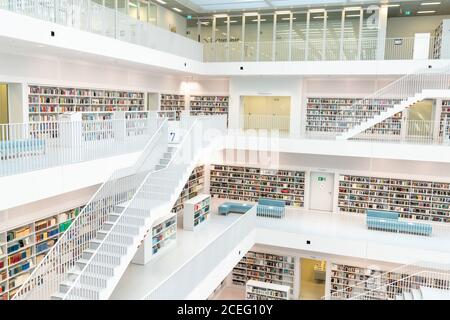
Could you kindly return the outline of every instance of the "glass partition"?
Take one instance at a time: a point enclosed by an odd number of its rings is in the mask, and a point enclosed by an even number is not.
[[[327,14],[326,42],[325,44],[326,48],[326,54],[325,58],[328,60],[339,60],[340,56],[341,35],[342,25],[342,11],[328,11]]]
[[[258,61],[273,61],[274,29],[274,15],[270,14],[271,15],[264,15],[260,16],[260,35],[259,54]]]
[[[325,10],[319,11],[309,11],[309,26],[307,26],[307,34],[308,38],[307,47],[307,60],[311,60],[315,61],[324,59],[324,55],[323,51],[325,40],[326,18],[327,14]]]
[[[291,46],[290,42],[291,36],[291,18],[292,14],[289,12],[284,13],[275,15],[276,30],[275,55],[275,61],[289,61],[291,58]]]
[[[138,0],[129,0],[128,3],[128,15],[136,19],[138,19]]]
[[[361,50],[360,43],[360,35],[362,24],[362,10],[358,8],[354,10],[344,10],[344,22],[343,45],[343,58],[346,60],[356,60],[360,55]]]
[[[216,57],[215,56],[216,61],[229,61],[229,49],[228,45],[229,35],[229,25],[228,20],[229,20],[228,16],[226,17],[215,17],[215,33],[214,45],[215,49],[214,49]]]
[[[305,45],[307,38],[307,12],[301,13],[294,13],[293,16],[292,41],[292,45],[291,52],[293,61],[305,61],[305,55],[306,45]]]
[[[229,47],[229,53],[230,61],[241,61],[243,53],[242,30],[242,22],[243,20],[241,16],[231,16],[229,21],[230,25],[230,31],[229,36],[230,40]]]
[[[149,3],[145,1],[139,1],[139,20],[143,21],[148,22],[149,18]]]
[[[259,39],[258,31],[259,19],[259,15],[254,16],[244,16],[244,21],[245,25],[244,26],[245,30],[244,37],[244,61],[256,61],[257,57],[258,49],[257,42]]]

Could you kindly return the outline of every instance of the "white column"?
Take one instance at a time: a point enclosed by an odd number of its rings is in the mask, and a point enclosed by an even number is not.
[[[413,60],[424,60],[429,59],[429,52],[431,36],[430,33],[416,33],[414,36]]]
[[[292,43],[293,25],[293,14],[291,11],[289,18],[290,16],[289,23],[289,44],[288,61],[292,61]]]
[[[309,49],[309,38],[310,20],[310,12],[307,13],[306,31],[305,49],[305,61],[308,61]]]
[[[276,59],[276,41],[277,23],[277,15],[275,12],[273,19],[273,29],[272,46],[272,61],[275,61]]]
[[[260,53],[260,20],[260,15],[258,15],[257,18],[257,35],[256,52],[256,61],[259,61]]]
[[[341,26],[340,35],[340,60],[344,60],[344,37],[345,19],[345,14],[346,16],[345,10],[342,10]]]
[[[387,29],[388,8],[386,5],[382,5],[379,11],[378,31],[377,44],[376,59],[379,60],[384,60],[386,39]]]
[[[326,60],[326,56],[327,40],[327,11],[325,10],[323,14],[324,14],[323,29],[323,34],[322,51],[322,60]]]
[[[244,14],[242,17],[242,39],[241,56],[241,61],[244,61],[245,53],[245,27],[246,17]]]
[[[360,18],[359,27],[358,44],[357,59],[360,60],[361,60],[362,46],[362,32],[364,20],[363,19],[364,12],[362,8],[360,10]]]

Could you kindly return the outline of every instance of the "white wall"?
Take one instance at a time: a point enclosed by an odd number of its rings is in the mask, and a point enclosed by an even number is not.
[[[176,27],[176,33],[182,35],[186,35],[187,27],[187,19],[182,16],[174,12],[163,7],[158,5],[157,8],[157,25],[160,27],[170,31],[172,25]]]
[[[433,15],[429,16],[405,17],[396,17],[388,19],[387,30],[387,38],[398,37],[414,37],[414,33],[432,33],[437,27],[443,19],[449,19],[450,15]]]

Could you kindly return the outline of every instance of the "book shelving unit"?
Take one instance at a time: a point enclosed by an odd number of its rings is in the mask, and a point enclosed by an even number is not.
[[[438,222],[450,222],[450,183],[446,183],[403,179],[372,177],[366,176],[340,175],[339,188],[338,204],[340,212],[360,213],[363,214],[369,209],[400,212],[401,217],[406,218],[420,220],[428,220]]]
[[[252,280],[286,286],[289,286],[289,294],[293,296],[293,292],[295,280],[295,258],[293,257],[249,251],[234,268],[232,272],[232,284],[239,286],[245,286],[248,280]]]
[[[450,280],[437,278],[439,275],[430,279],[430,276],[411,275],[398,272],[389,272],[371,268],[344,264],[334,263],[331,266],[331,282],[330,293],[334,295],[331,299],[348,299],[355,296],[364,294],[365,298],[369,298],[373,300],[378,300],[395,299],[396,295],[402,294],[404,290],[409,292],[412,288],[416,288],[423,286],[448,287]],[[357,289],[354,288],[358,284]]]
[[[364,120],[371,118],[390,107],[399,102],[399,100],[389,99],[367,101],[355,98],[307,98],[306,126],[306,132],[318,134],[337,133],[344,132],[353,127],[356,123],[354,120],[355,116]],[[370,135],[389,135],[398,136],[401,134],[402,112],[396,114],[392,117],[384,121],[365,131],[363,134]],[[361,102],[359,106],[358,111],[350,110],[354,103],[358,103]]]
[[[186,99],[184,95],[170,94],[161,94],[160,104],[160,108],[158,112],[160,117],[168,118],[171,120],[180,120],[181,113],[185,110],[186,103]]]
[[[206,194],[201,194],[185,202],[184,206],[183,221],[183,227],[185,230],[194,231],[198,226],[203,225],[204,222],[208,220],[211,210],[211,196]]]
[[[445,137],[450,138],[450,100],[443,100],[442,102],[441,121],[440,132],[440,136],[444,136]],[[444,129],[446,125],[447,130],[448,131],[444,132]]]
[[[172,213],[180,213],[184,208],[184,202],[193,198],[203,191],[204,187],[204,165],[200,165],[194,169],[189,178],[174,206],[172,209]]]
[[[166,249],[174,243],[176,242],[177,230],[177,216],[173,215],[167,219],[160,223],[159,223],[152,227],[152,254],[153,256],[161,252]]]
[[[212,165],[210,179],[210,193],[213,197],[238,200],[243,201],[257,202],[259,198],[267,198],[271,199],[284,200],[288,206],[300,207],[304,207],[305,179],[305,171],[298,171],[279,169],[265,169],[253,167],[224,165]]]
[[[142,92],[105,90],[101,89],[60,87],[54,86],[50,86],[30,85],[28,95],[29,117],[29,122],[48,121],[57,121],[60,114],[67,112],[81,112],[83,116],[83,120],[102,120],[111,119],[115,111],[145,111],[145,94]]]
[[[246,300],[289,300],[289,295],[290,287],[288,286],[252,280],[249,280],[246,284]]]
[[[213,115],[217,115],[226,114],[228,117],[229,109],[229,96],[190,96],[190,113],[192,116]]]
[[[443,34],[443,23],[442,21],[434,31],[433,34],[433,42],[432,55],[432,59],[440,59],[441,57],[442,44]]]
[[[51,248],[68,228],[82,209],[79,207],[54,215],[33,222],[0,232],[0,300],[7,300],[12,298],[20,287],[28,278],[36,265],[39,264]]]

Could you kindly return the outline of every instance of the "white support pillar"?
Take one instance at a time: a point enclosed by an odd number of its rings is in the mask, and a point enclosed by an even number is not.
[[[431,35],[428,33],[416,33],[414,36],[413,60],[424,60],[429,59],[430,47]]]
[[[293,13],[291,12],[289,17],[289,34],[288,38],[289,40],[288,51],[289,49],[288,56],[288,61],[292,61],[292,44],[293,26]]]
[[[276,41],[277,23],[277,15],[278,14],[274,13],[273,22],[273,27],[272,44],[272,59],[270,60],[275,61],[276,59]]]
[[[384,60],[387,30],[388,7],[388,6],[384,5],[380,7],[378,17],[379,17],[378,24],[378,32],[377,43],[376,56],[376,60]]]
[[[244,61],[245,57],[245,27],[246,17],[244,14],[242,17],[242,36],[241,53],[241,61]]]
[[[256,61],[259,61],[260,53],[260,26],[261,20],[260,16],[258,13],[257,20],[257,35],[256,52]]]
[[[438,141],[441,127],[441,122],[440,124],[441,119],[442,109],[442,99],[436,99],[432,114],[433,118],[432,119],[435,124],[433,128],[433,141]]]
[[[227,32],[226,53],[226,61],[229,61],[230,59],[230,16],[228,16],[227,19]]]
[[[310,22],[310,12],[307,13],[306,29],[306,33],[305,48],[305,61],[308,61],[309,57],[309,42],[310,34],[309,36]]]
[[[361,60],[362,48],[362,32],[364,20],[363,19],[364,12],[362,8],[360,10],[360,17],[359,28],[358,43],[357,56],[357,60]]]
[[[327,40],[327,19],[328,15],[326,9],[323,14],[324,14],[323,27],[323,34],[322,51],[322,60],[326,60],[326,56]]]
[[[345,10],[342,10],[341,26],[340,35],[340,58],[339,58],[341,61],[344,60],[344,37],[345,19],[345,14],[346,16]]]

